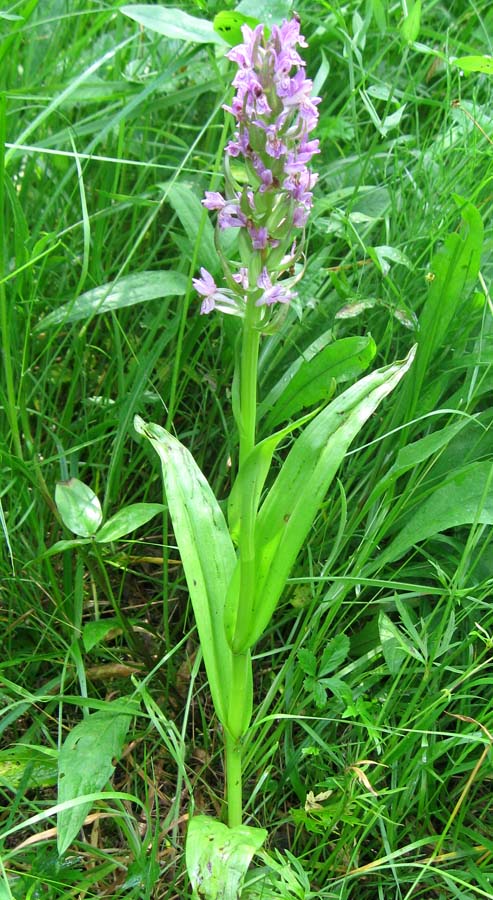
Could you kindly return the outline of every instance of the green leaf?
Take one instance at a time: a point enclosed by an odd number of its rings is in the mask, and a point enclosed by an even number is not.
[[[403,633],[385,613],[381,612],[379,616],[378,625],[384,658],[389,670],[392,675],[397,675],[402,665],[406,658],[411,657],[423,662],[422,656]]]
[[[121,621],[115,618],[110,618],[87,622],[83,627],[82,638],[85,651],[88,652],[99,643],[102,642],[111,631],[121,631]]]
[[[327,678],[322,678],[320,682],[326,690],[330,690],[336,698],[347,706],[352,702],[352,694],[349,685],[340,678],[336,676],[334,676]]]
[[[401,639],[401,634],[390,618],[384,612],[380,612],[378,620],[378,625],[381,645],[384,658],[391,675],[397,675],[399,672],[404,661],[409,655],[404,648]]]
[[[231,829],[223,823],[206,816],[195,816],[189,822],[186,844],[186,865],[193,891],[193,900],[238,900],[246,873],[254,854],[259,850],[266,839],[268,832],[264,829],[241,825]]]
[[[376,23],[379,30],[381,34],[385,33],[387,23],[386,18],[386,4],[384,4],[383,0],[370,0],[370,5],[371,11]]]
[[[442,450],[466,427],[470,425],[471,420],[465,415],[457,421],[414,442],[407,444],[398,451],[395,464],[389,471],[389,477],[395,478],[403,474],[410,469],[414,468]]]
[[[450,528],[477,523],[493,525],[493,492],[491,488],[493,477],[493,470],[491,461],[474,462],[458,472],[454,472],[448,480],[434,491],[412,512],[407,511],[403,520],[403,527],[397,536],[378,558],[379,566],[399,558],[414,545]]]
[[[270,409],[264,426],[267,431],[296,414],[302,409],[328,400],[334,391],[335,383],[356,378],[368,367],[376,353],[376,345],[371,337],[353,337],[341,339],[329,344],[312,356],[309,348],[306,356],[300,356],[289,368],[266,398],[259,409],[259,418],[266,409]]]
[[[198,251],[197,264],[204,267],[214,275],[219,269],[219,258],[215,248],[213,227],[209,218],[206,214],[197,193],[196,186],[182,182],[175,182],[171,184],[164,183],[160,185],[166,193],[166,200],[174,209],[182,225],[188,241],[193,245],[198,241],[200,229],[200,243]]]
[[[175,438],[158,425],[144,423],[140,417],[136,417],[134,423],[137,433],[143,435],[149,440],[161,459],[163,477],[171,519],[182,560],[199,633],[200,642],[215,708],[221,722],[236,739],[243,734],[250,720],[252,700],[252,681],[250,655],[246,654],[235,662],[244,666],[241,676],[245,684],[246,697],[240,708],[236,700],[236,710],[239,714],[233,731],[229,714],[233,707],[236,690],[233,674],[233,655],[226,638],[224,626],[224,607],[226,594],[236,563],[236,555],[223,514],[209,485],[188,450]]]
[[[242,466],[233,485],[228,501],[228,514],[229,528],[233,541],[237,543],[241,523],[243,498],[247,496],[250,507],[251,518],[255,517],[257,512],[262,490],[271,465],[273,454],[279,443],[294,430],[303,426],[315,415],[316,411],[308,414],[258,443],[249,455]]]
[[[64,525],[74,533],[84,538],[94,535],[102,522],[102,512],[99,500],[92,489],[76,478],[72,478],[68,481],[57,483],[55,491],[55,501]]]
[[[340,633],[330,640],[322,655],[322,657],[318,672],[319,676],[323,676],[333,672],[340,667],[348,655],[350,647],[350,641],[346,634]]]
[[[368,248],[369,256],[375,261],[383,276],[387,275],[391,267],[390,262],[404,266],[409,269],[412,269],[412,263],[407,255],[397,248],[387,245],[381,245]],[[389,117],[386,118],[385,122],[387,122]]]
[[[115,760],[120,757],[123,745],[131,720],[131,716],[114,712],[109,702],[108,708],[91,714],[72,729],[60,750],[58,776],[58,802],[69,801],[102,789],[114,773]],[[58,814],[57,837],[58,854],[62,855],[68,848],[80,829],[92,804],[87,803],[65,809]]]
[[[493,58],[490,56],[475,56],[471,55],[457,58],[452,60],[453,64],[464,72],[479,72],[487,74],[493,74]]]
[[[296,440],[258,514],[255,532],[255,546],[257,574],[251,617],[251,631],[246,643],[249,648],[258,640],[270,620],[296,559],[341,462],[351,442],[382,400],[393,390],[410,366],[414,355],[414,349],[404,361],[381,369],[367,376],[348,389],[314,418]]]
[[[92,543],[93,538],[79,538],[81,539],[63,540],[57,542],[42,552],[37,559],[39,560],[48,558],[59,553],[82,546],[87,545]]]
[[[313,678],[311,679],[307,679],[304,683],[305,687],[309,686],[311,692],[315,703],[318,709],[322,709],[327,703],[327,693],[324,687],[320,682]]]
[[[85,319],[95,315],[119,309],[166,296],[183,295],[187,287],[187,278],[180,273],[172,271],[148,271],[130,275],[92,289],[56,309],[37,323],[35,331],[43,330],[48,327],[62,323],[69,323]]]
[[[301,668],[307,675],[314,676],[316,675],[317,667],[316,658],[313,652],[305,648],[301,648],[298,652],[298,658]]]
[[[401,26],[401,32],[403,37],[407,42],[412,43],[417,40],[419,34],[421,18],[421,0],[410,0],[410,9]]]
[[[153,503],[135,503],[119,510],[115,515],[108,519],[95,536],[95,540],[99,543],[103,543],[117,540],[145,524],[152,518],[164,510],[165,508],[163,504]]]
[[[192,16],[178,8],[171,8],[147,4],[132,4],[120,7],[120,11],[144,27],[172,39],[183,40],[187,42],[202,43],[215,43],[224,46],[224,42],[220,35],[215,32],[210,21]]]
[[[294,0],[242,0],[236,8],[236,12],[253,17],[259,21],[264,23],[270,31],[273,24],[281,24],[283,20],[291,18],[291,11]]]
[[[474,286],[479,270],[484,230],[480,215],[475,207],[468,203],[462,210],[462,225],[459,233],[455,232],[447,236],[444,244],[434,256],[431,265],[431,270],[435,277],[430,286],[429,293],[419,318],[419,339],[415,364],[405,389],[408,405],[406,417],[412,418],[419,402],[420,394],[432,361],[438,352],[442,350],[445,336],[451,324],[455,319],[468,291]]]
[[[15,791],[23,780],[25,783],[24,789],[47,787],[56,784],[57,778],[57,751],[50,748],[35,746],[28,744],[16,744],[0,752],[0,784],[5,785],[10,791]]]
[[[243,42],[243,38],[241,28],[244,23],[253,29],[259,24],[259,20],[253,17],[244,15],[234,11],[221,11],[215,17],[213,23],[214,30],[229,44],[233,46],[237,45]]]

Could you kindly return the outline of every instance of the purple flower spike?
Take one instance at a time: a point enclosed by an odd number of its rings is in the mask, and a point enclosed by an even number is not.
[[[202,310],[207,312],[214,308],[242,316],[249,302],[263,308],[261,322],[269,317],[268,309],[275,304],[287,304],[296,295],[286,287],[294,280],[278,281],[293,261],[303,254],[303,234],[293,243],[294,232],[305,227],[313,202],[312,191],[318,177],[308,169],[313,156],[320,152],[318,140],[309,137],[317,123],[319,98],[312,96],[312,82],[305,74],[305,63],[298,50],[308,45],[300,32],[300,22],[297,15],[274,26],[268,38],[264,26],[241,26],[243,42],[230,50],[227,56],[238,67],[232,83],[236,93],[230,104],[224,107],[235,120],[236,130],[226,147],[225,194],[214,191],[207,192],[203,204],[207,209],[217,211],[217,227],[221,230],[233,228],[240,230],[238,240],[223,244],[233,249],[224,264],[230,290],[219,290],[207,272],[194,282],[203,297]],[[249,278],[260,271],[257,285],[249,284]],[[237,257],[237,273],[231,272],[233,254]]]
[[[205,199],[202,200],[202,205],[210,210],[222,210],[227,202],[222,195],[218,192],[205,191]]]

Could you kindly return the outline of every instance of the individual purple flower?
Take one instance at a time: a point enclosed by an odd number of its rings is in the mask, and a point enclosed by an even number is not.
[[[205,191],[205,198],[201,201],[203,206],[210,210],[222,210],[227,202],[220,192],[213,191]]]
[[[265,127],[266,139],[265,150],[267,154],[275,159],[278,159],[287,153],[287,146],[281,138],[276,124],[272,124]]]
[[[281,284],[277,283],[273,284],[266,268],[264,267],[257,281],[257,286],[263,290],[261,297],[256,302],[257,307],[265,305],[270,306],[276,303],[289,303],[296,295]]]
[[[265,165],[260,155],[256,153],[252,155],[252,161],[255,171],[257,174],[261,181],[260,191],[263,193],[271,187],[274,179],[272,170]]]
[[[228,227],[239,228],[247,225],[247,217],[241,210],[239,203],[230,201],[225,203],[218,216],[218,224],[220,229],[223,230]]]
[[[249,275],[247,267],[240,267],[240,270],[232,276],[235,281],[242,286],[245,291],[249,289]]]
[[[254,66],[258,59],[259,50],[264,31],[264,27],[261,23],[253,30],[248,27],[245,23],[242,28],[244,43],[235,46],[228,52],[227,57],[232,61],[236,62],[240,68],[248,69]]]
[[[226,312],[235,312],[236,303],[232,292],[226,289],[220,290],[216,284],[211,274],[202,266],[200,270],[201,277],[192,279],[193,286],[200,295],[204,298],[201,305],[201,314],[207,314],[211,312],[216,308]]]
[[[254,250],[262,250],[267,247],[268,239],[268,235],[267,228],[264,227],[256,228],[252,226],[249,228],[249,232],[252,242],[252,246]]]

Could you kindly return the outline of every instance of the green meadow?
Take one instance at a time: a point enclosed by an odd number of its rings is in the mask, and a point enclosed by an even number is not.
[[[215,312],[203,317],[191,277],[215,264],[212,216],[200,205],[205,190],[220,190],[232,119],[221,107],[230,101],[234,68],[220,45],[178,32],[183,13],[210,22],[233,3],[202,0],[176,2],[176,36],[147,29],[107,0],[8,0],[0,18],[0,900],[193,900],[184,854],[187,825],[193,815],[223,816],[224,771],[221,727],[215,716],[185,577],[167,506],[158,458],[134,427],[134,415],[165,427],[190,450],[222,505],[226,503],[237,461],[233,374],[238,320]],[[254,713],[244,756],[244,823],[267,829],[265,849],[253,865],[244,900],[469,900],[493,897],[493,542],[493,303],[489,288],[493,271],[493,6],[486,0],[347,0],[296,0],[307,48],[302,51],[320,103],[313,212],[306,226],[306,270],[280,328],[262,337],[259,361],[259,437],[336,397],[363,374],[403,359],[417,345],[413,366],[352,441],[302,550],[272,620],[254,649]],[[85,486],[96,524],[87,531],[62,491],[73,478]],[[239,4],[257,19],[293,7],[280,1]],[[334,365],[330,347],[347,338],[359,353]],[[287,432],[274,453],[274,475],[297,436]],[[233,900],[220,886],[214,897]]]

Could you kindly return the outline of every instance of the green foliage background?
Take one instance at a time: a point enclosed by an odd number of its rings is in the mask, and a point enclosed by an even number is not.
[[[153,519],[127,539],[48,552],[58,540],[69,540],[54,506],[55,482],[76,476],[97,492],[106,520],[129,503],[163,502],[159,465],[131,428],[134,414],[169,427],[192,452],[221,499],[226,499],[237,458],[230,398],[236,322],[200,317],[190,280],[201,264],[215,269],[211,226],[199,203],[204,190],[220,186],[222,150],[230,127],[223,111],[233,70],[212,45],[188,43],[141,30],[113,4],[87,0],[19,0],[0,13],[0,231],[1,427],[0,684],[1,898],[125,897],[160,900],[190,896],[182,855],[188,813],[220,814],[223,776],[220,747],[180,562],[166,517]],[[256,649],[255,721],[246,767],[247,817],[269,831],[270,866],[279,868],[269,896],[373,899],[490,897],[493,891],[491,773],[493,612],[491,368],[492,75],[493,10],[488,2],[300,2],[295,5],[308,41],[307,68],[321,97],[319,179],[299,308],[291,309],[284,332],[264,339],[259,381],[267,426],[278,383],[289,369],[341,337],[375,342],[374,367],[402,358],[417,338],[420,349],[412,375],[380,408],[344,462],[270,629]],[[59,750],[74,726],[111,705],[132,723],[106,792],[95,786],[90,818],[62,858],[57,857],[54,808]],[[177,3],[180,11],[209,19],[232,3]],[[464,57],[484,58],[470,72]],[[284,458],[292,437],[287,436],[276,460]],[[343,390],[344,375],[326,389]]]

